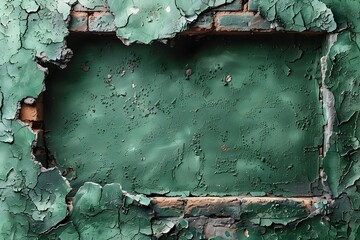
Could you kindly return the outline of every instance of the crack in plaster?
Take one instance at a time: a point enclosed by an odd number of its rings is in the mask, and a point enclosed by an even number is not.
[[[325,157],[330,147],[330,139],[333,133],[333,129],[336,123],[336,119],[335,100],[334,95],[331,91],[327,86],[325,81],[328,71],[331,72],[331,69],[328,69],[328,65],[327,63],[331,47],[333,46],[337,39],[337,34],[330,34],[327,38],[326,44],[327,48],[325,55],[320,59],[321,67],[321,83],[322,101],[324,112],[325,121],[326,121],[324,129],[324,155]]]

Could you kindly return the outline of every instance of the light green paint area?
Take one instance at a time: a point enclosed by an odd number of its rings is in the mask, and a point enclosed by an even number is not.
[[[0,52],[2,53],[0,57],[0,94],[2,100],[0,104],[0,115],[1,119],[0,124],[0,141],[12,142],[12,133],[8,121],[13,120],[18,109],[17,105],[19,101],[26,97],[36,97],[43,90],[43,81],[44,75],[42,69],[38,69],[34,60],[35,56],[43,56],[48,55],[47,60],[61,60],[63,51],[70,51],[63,47],[63,41],[64,37],[68,32],[64,20],[67,16],[71,7],[64,2],[55,1],[51,3],[44,1],[33,2],[29,1],[5,1],[3,6],[0,10],[1,16],[0,33]],[[55,25],[58,27],[58,31],[52,31]],[[68,6],[65,9],[64,5]]]
[[[18,109],[18,102],[24,98],[29,97],[36,97],[41,91],[44,85],[43,81],[44,73],[38,69],[31,53],[31,51],[22,49],[13,55],[9,61],[0,66],[0,77],[2,80],[0,83],[0,93],[1,97],[0,110],[1,110],[0,115],[1,119],[0,124],[0,141],[11,143],[13,140],[13,132],[11,128],[11,120],[14,119]]]
[[[78,4],[79,3],[83,6],[89,9],[96,9],[96,7],[104,7],[102,6],[106,5],[106,1],[104,0],[78,0]]]
[[[43,169],[33,161],[32,145],[37,136],[29,128],[16,120],[19,102],[26,98],[36,98],[44,88],[44,73],[45,69],[35,63],[35,56],[48,61],[57,61],[63,65],[66,61],[66,52],[70,52],[64,45],[64,38],[68,32],[65,21],[69,14],[71,2],[67,1],[2,1],[0,9],[1,20],[0,31],[0,166],[0,239],[36,239],[39,233],[47,231],[64,219],[67,213],[65,198],[70,189],[65,180],[57,169]]]
[[[336,41],[329,45],[330,50],[325,59],[328,71],[326,73],[325,83],[334,96],[334,109],[336,112],[336,118],[333,123],[334,127],[334,131],[330,139],[331,146],[324,160],[324,164],[325,170],[328,176],[328,182],[333,196],[336,200],[332,221],[345,223],[339,231],[338,235],[347,239],[357,239],[360,233],[360,222],[358,213],[360,209],[359,194],[360,164],[359,166],[359,139],[360,133],[358,128],[359,120],[359,81],[360,73],[357,66],[360,62],[360,54],[359,47],[360,39],[357,33],[344,32],[337,35]]]
[[[356,0],[322,0],[331,10],[333,12],[335,21],[336,21],[339,30],[340,29],[347,29],[353,32],[359,33],[360,31],[359,11],[360,7],[360,2]]]
[[[281,28],[288,31],[293,31],[300,32],[308,30],[313,31],[322,31],[331,32],[335,30],[337,26],[331,9],[326,6],[322,1],[316,0],[280,0],[261,0],[257,3],[258,5],[258,9],[261,15],[269,21],[274,22]]]
[[[30,147],[35,137],[28,128],[17,122],[13,122],[14,142],[10,145],[7,143],[0,143],[0,158],[2,162],[2,167],[0,171],[0,194],[1,198],[0,211],[0,239],[9,239],[13,238],[18,239],[24,238],[29,239],[35,238],[38,234],[48,230],[66,217],[66,206],[64,198],[70,189],[65,183],[58,170],[49,170],[45,172],[41,172],[41,167],[32,160]]]
[[[344,33],[338,35],[337,40],[330,49],[327,61],[328,68],[326,82],[327,87],[331,90],[334,95],[334,106],[336,113],[336,120],[334,123],[334,133],[331,140],[333,145],[324,161],[326,169],[330,177],[329,182],[333,194],[337,196],[346,189],[355,184],[359,178],[360,170],[358,150],[360,146],[359,140],[360,132],[357,127],[360,107],[359,102],[359,82],[360,72],[356,66],[360,61],[360,52],[358,47],[359,39],[355,34]]]
[[[44,239],[69,239],[68,236],[72,239],[125,239],[151,239],[152,232],[151,223],[151,219],[153,216],[153,212],[151,208],[143,204],[139,199],[146,199],[142,196],[138,195],[134,196],[123,193],[119,184],[111,184],[101,187],[100,185],[88,182],[83,185],[77,192],[73,201],[73,209],[70,215],[68,224],[50,233],[43,236]]]
[[[59,168],[68,172],[67,176],[75,190],[88,180],[101,184],[118,182],[127,190],[146,194],[187,195],[233,195],[259,192],[287,196],[311,195],[318,194],[317,184],[319,176],[318,146],[322,143],[322,115],[318,92],[318,82],[313,76],[317,70],[321,38],[240,38],[232,40],[220,38],[198,41],[181,41],[173,48],[158,44],[150,46],[137,45],[126,47],[114,39],[102,37],[82,40],[72,43],[77,52],[70,66],[65,70],[52,70],[48,80],[45,100],[46,114],[47,145],[56,158]]]
[[[140,42],[147,44],[155,40],[172,38],[178,33],[186,30],[189,24],[198,18],[198,15],[208,9],[216,7],[233,2],[233,0],[175,0],[171,1],[163,0],[152,1],[130,0],[124,0],[120,1],[116,0],[108,0],[108,5],[110,10],[115,17],[116,35],[126,43]]]

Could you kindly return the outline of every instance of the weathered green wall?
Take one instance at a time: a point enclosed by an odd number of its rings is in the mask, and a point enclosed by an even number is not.
[[[0,30],[0,119],[0,187],[0,239],[35,239],[39,238],[84,239],[94,238],[101,239],[147,239],[174,229],[166,239],[202,239],[204,231],[200,224],[190,225],[194,221],[181,219],[163,223],[157,223],[147,198],[139,195],[124,195],[118,184],[106,185],[102,188],[94,183],[86,183],[80,187],[73,202],[73,210],[67,219],[65,198],[70,188],[57,169],[44,169],[32,159],[31,150],[35,135],[17,119],[18,102],[26,98],[36,98],[44,89],[44,68],[35,63],[53,62],[64,68],[72,53],[66,46],[64,39],[68,33],[67,22],[71,6],[75,1],[46,1],[38,0],[8,1],[2,0],[0,6],[1,19]],[[310,47],[319,45],[314,40],[310,46],[299,42],[304,54],[298,61],[313,61],[310,76],[316,77],[300,86],[309,90],[309,102],[297,101],[308,105],[317,95],[315,90],[317,81],[321,83],[325,131],[324,145],[325,155],[320,164],[324,171],[321,175],[325,188],[323,192],[328,201],[317,203],[317,211],[308,218],[295,206],[288,208],[274,203],[270,206],[259,204],[240,210],[244,214],[241,220],[233,218],[233,224],[237,230],[234,234],[224,231],[216,235],[226,238],[245,238],[244,230],[248,230],[251,239],[290,239],[304,237],[315,239],[357,239],[359,234],[360,209],[358,184],[359,172],[357,128],[359,105],[359,24],[360,3],[355,0],[292,1],[260,0],[250,2],[254,8],[259,10],[261,15],[282,29],[289,31],[325,31],[330,33],[322,45],[322,58]],[[196,1],[175,1],[175,14],[156,14],[162,9],[167,10],[167,1],[148,2],[144,7],[147,14],[133,14],[144,2],[123,0],[117,2],[109,0],[109,6],[116,19],[117,34],[125,43],[140,42],[146,43],[161,38],[173,37],[176,33],[185,30],[187,26],[200,12],[225,2],[211,1],[206,5]],[[202,64],[196,63],[189,80],[184,80],[184,65],[188,62],[180,59],[181,66],[173,66],[177,61],[165,61],[182,78],[174,79],[174,84],[195,85],[194,76],[209,69],[198,69]],[[227,71],[216,76],[223,80],[228,73],[232,74],[232,81],[227,87],[219,82],[219,89],[224,92],[229,91],[233,97],[239,83],[250,83],[235,72],[232,68]],[[289,78],[300,84],[295,67],[288,66],[291,70]],[[280,57],[274,64],[284,63],[280,49],[272,54]],[[154,56],[170,54],[164,45]],[[202,49],[202,55],[215,53],[217,49]],[[311,129],[319,123],[316,116],[310,119]],[[291,221],[282,222],[277,219],[288,219],[289,215],[298,217]],[[305,137],[318,136],[317,130],[309,132]],[[135,118],[149,119],[152,115],[147,116],[133,114]],[[130,6],[131,13],[123,14],[124,6]],[[288,167],[277,164],[270,162],[281,169],[277,173],[284,174],[281,168]],[[181,164],[174,173],[181,172],[186,164]],[[85,5],[97,4],[94,1],[81,1]],[[261,219],[273,219],[267,224],[261,224]],[[259,190],[245,187],[240,192]],[[104,71],[104,80],[108,82],[108,72]],[[217,116],[213,111],[202,116]],[[205,86],[215,88],[210,80]],[[303,98],[304,89],[299,90],[299,96]],[[275,117],[276,112],[268,112],[269,116]],[[112,92],[110,84],[104,91]],[[286,66],[279,75],[288,72]],[[213,143],[203,150],[210,151]],[[150,49],[161,48],[157,46],[144,47]],[[256,113],[259,118],[265,117],[260,113]],[[90,66],[89,73],[96,70]],[[184,187],[179,186],[179,191],[183,192]],[[285,89],[293,93],[296,89]],[[80,68],[74,63],[71,67]],[[200,99],[198,105],[206,100]],[[300,132],[294,125],[292,129]],[[247,160],[252,156],[250,150]],[[201,189],[200,195],[207,190]],[[265,49],[271,43],[266,42]],[[318,105],[313,111],[318,112]],[[115,89],[121,85],[114,84]],[[276,97],[274,91],[270,96]],[[294,165],[295,170],[302,171]],[[332,198],[334,203],[328,205]],[[215,194],[221,191],[214,189]],[[195,153],[188,150],[189,155]],[[268,185],[263,191],[270,189]],[[111,105],[111,99],[106,104]],[[308,179],[307,184],[314,179]],[[311,141],[310,146],[316,145]]]

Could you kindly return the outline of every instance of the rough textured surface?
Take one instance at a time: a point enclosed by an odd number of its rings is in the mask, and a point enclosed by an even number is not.
[[[160,0],[154,1],[128,0],[116,1],[118,0],[108,0],[108,7],[115,17],[116,35],[126,43],[138,42],[145,43],[149,43],[154,40],[161,39],[167,39],[175,36],[175,34],[187,29],[188,24],[196,20],[199,14],[210,8],[217,7],[226,3],[232,2],[234,0],[209,0],[205,1],[197,0],[176,0],[172,1]]]
[[[318,70],[316,59],[321,58],[319,49],[322,38],[294,38],[290,36],[286,38],[214,38],[198,42],[179,40],[173,48],[158,44],[151,46],[125,46],[113,38],[109,38],[79,39],[73,46],[77,54],[66,70],[52,71],[49,77],[45,99],[45,119],[48,147],[57,160],[59,169],[68,172],[67,177],[75,189],[90,179],[99,183],[120,182],[125,189],[146,194],[189,195],[204,195],[271,194],[287,196],[305,196],[319,194],[319,158],[318,147],[322,142],[322,118],[321,105],[318,100],[318,85],[314,75]],[[287,145],[279,145],[277,139],[281,139]]]
[[[110,184],[103,187],[97,184],[87,182],[78,191],[73,201],[73,206],[68,223],[49,234],[42,236],[45,239],[51,238],[54,239],[133,239],[151,239],[152,232],[151,221],[153,214],[152,208],[148,207],[150,200],[143,196],[139,195],[130,195],[123,192],[119,184]]]
[[[176,9],[174,17],[169,13],[173,13],[171,3],[163,5],[158,2],[145,5],[138,2],[129,3],[128,1],[110,1],[110,5],[112,9],[106,3],[93,5],[93,2],[84,2],[75,6],[70,27],[71,31],[94,32],[116,32],[118,36],[126,44],[137,42],[148,43],[152,41],[159,40],[165,42],[179,32],[186,30],[186,34],[203,34],[208,31],[241,33],[248,32],[277,32],[282,31],[322,33],[331,32],[336,29],[336,23],[331,9],[326,6],[323,2],[317,1],[262,1],[258,0],[243,2],[238,0],[227,3],[224,1],[192,1],[175,1]],[[79,22],[82,22],[83,18],[80,13],[89,13],[89,18],[88,23],[92,26],[87,29],[78,28]],[[340,22],[343,28],[344,23]],[[222,5],[218,7],[214,6]]]
[[[324,160],[325,171],[328,175],[328,181],[333,197],[343,199],[338,211],[353,212],[348,218],[341,217],[341,220],[349,221],[349,227],[351,230],[351,236],[358,236],[360,218],[356,215],[359,210],[359,196],[358,187],[360,175],[359,154],[358,155],[359,143],[359,130],[356,128],[359,123],[358,117],[360,108],[359,103],[359,81],[360,73],[356,65],[360,62],[359,39],[358,35],[345,32],[338,35],[335,42],[330,45],[328,54],[325,57],[327,68],[325,81],[326,85],[334,95],[334,108],[336,112],[333,133],[330,139],[330,148]]]
[[[268,20],[277,24],[277,28],[278,27],[285,30],[301,32],[307,30],[333,32],[336,28],[336,23],[334,19],[332,11],[322,2],[318,0],[260,0],[258,4],[258,9],[261,15],[265,17]]]
[[[321,86],[320,104],[323,108],[325,130],[324,145],[320,152],[325,155],[320,164],[320,175],[324,199],[313,202],[311,206],[287,199],[283,201],[270,201],[246,205],[243,200],[208,206],[190,199],[186,209],[167,207],[164,200],[162,209],[152,205],[146,197],[122,192],[118,184],[110,184],[103,187],[93,183],[84,183],[75,195],[72,213],[66,218],[65,196],[70,190],[57,169],[45,169],[33,161],[32,146],[42,145],[36,135],[24,125],[16,120],[19,104],[22,100],[29,105],[44,88],[43,82],[45,69],[35,62],[53,62],[64,68],[71,54],[64,44],[64,37],[68,34],[67,25],[72,0],[2,1],[0,8],[0,120],[0,202],[0,239],[86,239],[90,238],[145,239],[286,239],[308,238],[313,239],[358,239],[360,234],[360,220],[358,148],[359,74],[358,66],[359,58],[360,3],[356,0],[286,1],[252,0],[246,2],[250,10],[260,9],[262,16],[273,22],[273,27],[287,31],[341,31],[330,36],[323,42],[322,55],[313,55],[314,76]],[[200,1],[170,2],[177,7],[173,16],[181,16],[179,24],[174,24],[166,14],[162,14],[134,30],[134,36],[128,36],[128,30],[167,8],[164,4],[157,5],[160,1],[147,2],[136,18],[131,14],[117,15],[125,9],[112,8],[116,18],[126,17],[130,22],[118,33],[121,38],[129,37],[129,42],[147,42],[173,36],[196,18],[199,13],[210,7],[221,5],[224,1],[210,1],[199,7]],[[107,3],[100,0],[81,0],[80,3],[95,11],[106,11]],[[189,75],[188,83],[192,83],[199,69],[192,69],[191,73],[182,65],[183,78]],[[93,26],[106,26],[112,17],[94,19]],[[236,79],[231,74],[231,83],[223,88],[228,90],[236,87]],[[304,52],[302,58],[306,58],[310,49],[300,46]],[[231,11],[238,1],[233,1],[233,5],[222,7]],[[263,195],[263,192],[252,192],[253,196]],[[283,73],[289,73],[289,68],[283,67]],[[274,175],[285,173],[274,169]],[[126,5],[127,1],[113,3]],[[87,70],[86,63],[81,69]],[[78,3],[75,8],[82,9]],[[143,8],[150,11],[141,12]],[[218,73],[225,79],[226,75]]]
[[[19,102],[24,99],[31,102],[31,98],[36,98],[44,87],[44,69],[35,63],[35,57],[42,61],[55,61],[63,67],[71,51],[64,44],[64,38],[68,33],[66,23],[71,7],[71,1],[3,1],[0,8],[1,19],[0,30],[0,121],[0,161],[1,165],[0,176],[0,213],[1,217],[0,224],[0,239],[34,239],[40,233],[48,230],[57,224],[65,218],[67,210],[65,198],[70,189],[56,168],[45,170],[33,160],[31,147],[36,137],[26,126],[16,120]]]

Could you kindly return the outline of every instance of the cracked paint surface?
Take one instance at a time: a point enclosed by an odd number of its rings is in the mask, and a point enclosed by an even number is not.
[[[45,118],[47,145],[57,161],[57,165],[66,175],[75,189],[90,179],[98,183],[120,182],[126,190],[147,194],[186,195],[229,195],[248,194],[257,195],[310,196],[319,194],[319,161],[318,146],[322,144],[322,117],[321,106],[318,100],[318,84],[314,76],[318,63],[313,59],[319,59],[322,38],[315,37],[310,40],[303,38],[240,38],[236,39],[216,38],[196,42],[181,40],[172,48],[158,44],[150,46],[125,46],[116,39],[102,37],[91,40],[87,37],[86,44],[81,38],[72,47],[78,51],[66,70],[51,71],[45,95]],[[281,139],[286,145],[279,145],[277,139]],[[280,171],[283,175],[273,174]]]
[[[328,69],[326,79],[326,84],[334,95],[334,105],[336,112],[336,120],[334,123],[334,131],[330,139],[331,145],[327,155],[324,160],[324,164],[325,170],[328,174],[328,180],[331,191],[334,197],[339,198],[344,204],[339,205],[339,211],[353,213],[347,218],[340,217],[343,220],[348,221],[348,228],[352,230],[350,236],[353,239],[360,234],[359,225],[359,219],[357,215],[359,208],[358,200],[359,196],[358,187],[360,175],[359,156],[358,152],[359,146],[359,130],[357,130],[359,110],[359,80],[360,73],[357,67],[360,55],[359,46],[360,40],[358,34],[345,32],[338,34],[337,39],[330,48],[327,59]]]
[[[316,0],[296,0],[298,1],[290,0],[285,0],[281,1],[277,0],[259,0],[259,11],[261,15],[265,17],[269,21],[275,23],[277,28],[286,30],[291,31],[301,32],[306,30],[317,31],[322,31],[331,32],[335,30],[337,26],[331,9],[326,6],[322,1]]]
[[[198,15],[208,9],[220,6],[224,4],[233,2],[233,0],[208,0],[204,1],[198,0],[176,0],[172,1],[160,0],[156,1],[126,0],[119,1],[115,0],[108,0],[108,7],[115,17],[116,34],[125,44],[136,42],[146,43],[147,44],[158,39],[168,39],[174,37],[178,33],[186,30],[190,23],[197,19]]]
[[[57,61],[59,65],[64,65],[67,57],[71,51],[64,46],[64,38],[68,32],[65,21],[70,13],[71,1],[3,1],[0,8],[1,19],[0,30],[0,79],[0,158],[1,162],[0,179],[0,194],[1,198],[0,209],[0,239],[36,239],[39,233],[47,231],[64,219],[67,213],[67,207],[65,201],[65,196],[71,189],[57,169],[42,169],[40,165],[33,161],[31,148],[36,136],[29,128],[16,120],[19,101],[29,97],[36,98],[44,87],[44,75],[45,69],[35,62],[35,58],[45,61]],[[58,31],[53,31],[55,27]]]
[[[57,169],[45,169],[33,161],[32,146],[37,137],[27,126],[17,120],[19,103],[24,99],[36,98],[44,89],[45,68],[36,63],[52,62],[64,68],[72,55],[63,38],[68,34],[67,21],[73,0],[43,1],[17,0],[2,2],[0,9],[0,147],[0,216],[0,239],[87,239],[91,237],[101,239],[221,239],[293,239],[306,236],[311,239],[358,239],[360,232],[360,219],[358,150],[359,146],[357,125],[359,108],[358,104],[359,54],[359,18],[360,5],[357,0],[287,1],[258,0],[260,12],[267,19],[274,22],[276,28],[288,31],[338,31],[335,41],[324,40],[322,55],[316,54],[313,59],[317,75],[314,76],[321,86],[322,90],[326,89],[335,96],[328,109],[334,108],[335,118],[330,122],[325,111],[323,125],[331,124],[326,155],[321,161],[321,181],[329,190],[319,188],[319,192],[323,191],[332,198],[316,202],[314,214],[299,204],[288,202],[284,204],[277,202],[244,205],[229,204],[218,209],[207,209],[197,206],[192,208],[191,214],[185,215],[178,209],[164,209],[161,216],[145,196],[129,194],[121,190],[118,183],[110,183],[102,187],[97,184],[83,182],[75,187],[77,191],[72,203],[73,211],[67,216],[65,197],[71,189]],[[198,1],[172,1],[166,5],[162,0],[145,3],[138,1],[109,1],[110,9],[117,19],[118,36],[127,43],[134,42],[148,43],[160,39],[169,38],[186,29],[187,24],[193,21],[199,13],[209,8],[221,5],[227,1],[210,1],[202,4]],[[192,82],[199,72],[198,64],[181,66],[184,81]],[[234,89],[238,83],[230,70],[221,76],[223,89]],[[300,44],[301,51],[292,51],[288,58],[299,62],[309,54],[309,49]],[[92,9],[106,4],[99,0],[81,0],[80,3]],[[290,62],[282,68],[283,74],[295,74]],[[242,209],[242,219],[235,214],[223,217],[228,212],[237,213]],[[165,14],[171,4],[172,16]],[[114,74],[106,74],[105,79],[112,79]],[[80,67],[84,71],[89,67],[86,63]],[[285,173],[279,168],[274,174]],[[216,213],[211,216],[204,216],[211,211]],[[320,94],[321,99],[324,107],[324,95]],[[252,192],[255,197],[263,192]],[[179,164],[175,172],[184,165]]]
[[[151,239],[152,231],[151,224],[151,220],[153,216],[153,211],[149,206],[150,200],[143,196],[137,195],[131,195],[123,192],[119,184],[109,184],[102,187],[98,184],[87,182],[79,189],[72,203],[73,207],[68,222],[51,233],[42,236],[41,238],[49,239]]]

